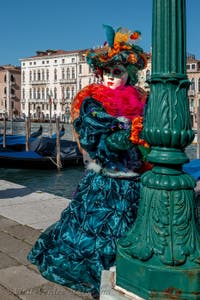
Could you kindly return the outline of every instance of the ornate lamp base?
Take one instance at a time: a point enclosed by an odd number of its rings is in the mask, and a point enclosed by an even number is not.
[[[189,268],[184,265],[176,268],[168,266],[168,267],[162,265],[158,266],[158,262],[153,261],[154,259],[150,261],[144,262],[126,256],[118,250],[117,270],[119,268],[124,272],[116,272],[116,285],[122,287],[135,294],[145,299],[164,300],[174,299],[181,300],[193,300],[200,299],[200,270],[199,266],[195,265],[191,269],[191,264]],[[130,273],[132,277],[130,282]]]

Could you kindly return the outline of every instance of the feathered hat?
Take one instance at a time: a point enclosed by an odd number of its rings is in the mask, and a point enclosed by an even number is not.
[[[87,62],[96,74],[98,76],[102,75],[102,69],[109,65],[119,64],[120,63],[125,66],[130,78],[130,84],[134,84],[138,81],[137,74],[138,70],[142,70],[146,67],[147,59],[144,53],[142,48],[135,44],[136,40],[137,40],[141,37],[141,33],[138,31],[131,31],[125,28],[120,27],[115,31],[111,26],[107,25],[103,25],[104,29],[105,29],[107,41],[102,48],[92,49],[86,52],[86,56]]]

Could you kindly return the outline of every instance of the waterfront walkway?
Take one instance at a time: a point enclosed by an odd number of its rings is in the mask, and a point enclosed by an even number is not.
[[[65,198],[42,192],[33,190],[27,187],[3,180],[0,180],[0,300],[15,300],[19,299],[28,300],[69,300],[92,299],[91,295],[76,292],[56,284],[50,282],[44,279],[38,272],[36,267],[29,263],[26,257],[28,253],[41,231],[54,222],[59,219],[61,211],[67,206],[69,201]]]
[[[56,284],[50,282],[46,280],[40,275],[35,266],[29,263],[26,258],[28,253],[41,231],[54,222],[59,219],[61,211],[68,205],[69,201],[65,198],[39,191],[21,185],[6,181],[0,179],[0,300],[15,300],[19,299],[28,300],[69,300],[92,299],[91,295],[76,292]],[[196,192],[200,191],[200,186],[197,184]]]

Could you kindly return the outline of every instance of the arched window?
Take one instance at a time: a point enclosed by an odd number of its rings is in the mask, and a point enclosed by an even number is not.
[[[44,101],[45,97],[45,91],[43,87],[42,89],[42,98]]]
[[[195,81],[193,77],[191,80],[191,82],[190,89],[194,91],[195,89]]]
[[[79,80],[79,89],[82,89],[82,82],[83,81]]]
[[[148,70],[150,69],[146,70],[146,81],[149,81],[150,79],[150,70]]]
[[[25,89],[23,87],[22,94],[22,98],[25,99]]]
[[[82,65],[79,65],[79,74],[82,74]]]
[[[38,75],[37,73],[38,77],[39,78],[37,78],[39,82],[41,79],[41,74],[39,69],[38,71]]]
[[[65,97],[65,90],[63,86],[61,89],[61,97],[63,101]]]
[[[45,80],[44,68],[42,71],[42,80]]]
[[[23,70],[22,75],[22,81],[25,82],[25,72]]]
[[[72,79],[76,78],[75,77],[75,69],[76,68],[72,67]]]
[[[29,74],[29,80],[32,81],[32,71],[30,71]]]
[[[190,111],[193,111],[194,107],[194,99],[192,99],[194,98],[190,99],[189,103]]]
[[[30,87],[29,92],[29,98],[32,99],[32,89]]]
[[[46,88],[46,99],[49,99],[49,88]]]
[[[75,94],[74,87],[72,87],[71,92],[71,99],[73,99]]]
[[[36,71],[34,71],[33,74],[33,80],[36,81]]]
[[[54,81],[57,81],[57,69],[54,69]]]
[[[66,89],[66,98],[69,99],[70,97],[70,90],[68,86]]]
[[[46,73],[46,80],[49,80],[49,70],[47,68]]]
[[[37,99],[40,99],[41,97],[40,92],[40,88],[38,88],[37,93]]]
[[[57,99],[57,88],[55,86],[54,91],[54,99]]]
[[[36,99],[36,90],[37,89],[33,88],[33,99]]]
[[[198,92],[200,92],[200,77],[198,80]]]
[[[71,78],[70,77],[70,70],[71,69],[67,68],[67,79]]]
[[[62,70],[62,79],[65,79],[65,71],[63,67]]]

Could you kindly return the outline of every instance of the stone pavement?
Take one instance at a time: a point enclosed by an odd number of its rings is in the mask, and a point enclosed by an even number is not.
[[[27,261],[27,254],[31,248],[41,231],[54,222],[59,219],[61,211],[68,205],[69,201],[67,199],[25,187],[25,186],[2,180],[0,180],[0,300],[15,300],[19,299],[26,300],[76,300],[85,299],[90,300],[93,298],[88,294],[84,294],[76,292],[46,280],[41,276],[35,267]],[[107,281],[105,283],[107,290],[101,297],[102,299],[121,299],[110,294],[111,287],[107,286]],[[200,183],[198,183],[196,189],[196,194],[200,197]],[[200,204],[198,207],[200,216]]]
[[[70,300],[93,299],[90,295],[73,291],[64,287],[48,281],[39,274],[36,267],[29,263],[26,257],[28,253],[41,231],[58,219],[62,210],[67,206],[69,200],[64,198],[38,191],[34,191],[27,187],[6,181],[0,180],[0,300],[48,300],[55,299],[62,300]]]

